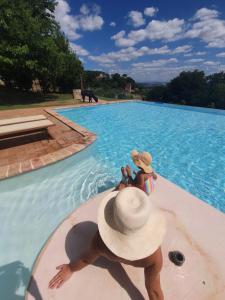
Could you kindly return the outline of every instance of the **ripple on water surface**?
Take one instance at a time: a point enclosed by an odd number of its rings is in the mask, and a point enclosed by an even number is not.
[[[204,109],[192,109],[189,107],[185,109],[176,106],[156,105],[148,103],[127,103],[66,110],[59,110],[60,114],[78,123],[94,132],[98,134],[98,139],[92,149],[96,154],[97,161],[108,164],[108,168],[113,169],[115,174],[118,176],[117,170],[119,170],[120,166],[130,161],[129,154],[133,148],[150,151],[153,155],[153,164],[156,171],[167,178],[208,203],[221,210],[225,211],[225,128],[225,112],[220,111],[216,114]]]

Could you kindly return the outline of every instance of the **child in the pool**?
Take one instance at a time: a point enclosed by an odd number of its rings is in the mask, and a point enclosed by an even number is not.
[[[134,180],[131,174],[131,169],[129,166],[123,167],[121,169],[122,175],[122,179],[117,189],[120,190],[128,186],[134,186],[144,191],[149,195],[153,192],[155,183],[157,176],[153,170],[151,166],[152,161],[152,157],[150,153],[146,152],[138,153],[138,151],[134,149],[131,153],[131,157],[134,163],[140,170],[138,173],[134,172],[135,176]]]

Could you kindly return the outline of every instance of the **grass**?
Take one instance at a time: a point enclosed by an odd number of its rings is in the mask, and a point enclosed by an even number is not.
[[[15,109],[23,108],[42,107],[62,105],[66,105],[77,104],[80,102],[78,100],[76,103],[73,99],[72,94],[65,94],[55,93],[47,94],[27,92],[23,92],[15,89],[9,89],[2,87],[0,87],[0,110]]]
[[[83,102],[78,100],[73,100],[72,92],[71,94],[52,93],[48,94],[39,93],[27,92],[20,91],[16,89],[8,89],[4,87],[0,87],[0,110],[18,109],[23,108],[36,108],[41,107],[58,106],[75,105]],[[103,97],[99,97],[100,99],[108,101],[125,100],[123,99],[119,99]]]
[[[132,98],[128,98],[124,99],[125,98],[121,99],[117,98],[116,99],[114,98],[104,97],[100,97],[100,99],[108,101],[112,101],[125,100],[138,99],[142,99],[141,95],[137,94],[132,94]]]
[[[114,101],[123,100],[127,100],[125,99],[119,99],[115,98],[117,99],[113,98],[105,97],[100,97],[100,99],[107,101]]]

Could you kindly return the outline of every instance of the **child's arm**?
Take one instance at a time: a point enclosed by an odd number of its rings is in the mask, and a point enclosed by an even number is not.
[[[157,180],[157,175],[153,170],[152,175],[152,176],[154,180]]]

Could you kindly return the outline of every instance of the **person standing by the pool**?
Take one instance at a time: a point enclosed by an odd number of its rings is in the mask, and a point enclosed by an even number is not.
[[[134,149],[131,153],[131,157],[134,163],[140,170],[139,172],[135,172],[135,176],[134,180],[131,173],[131,169],[129,166],[123,167],[121,169],[122,175],[122,179],[117,189],[120,190],[128,186],[134,186],[144,191],[149,195],[153,192],[155,183],[157,176],[153,170],[151,166],[152,161],[152,157],[150,153],[146,152],[138,153],[138,151]]]
[[[165,220],[163,214],[155,208],[144,192],[139,189],[133,187],[129,187],[119,192],[115,191],[108,194],[101,202],[98,212],[98,230],[93,239],[89,249],[78,261],[56,267],[59,271],[52,279],[49,284],[50,289],[61,287],[71,276],[75,272],[80,270],[96,261],[100,256],[104,256],[110,260],[130,265],[135,267],[144,268],[145,284],[147,291],[150,300],[163,300],[164,298],[160,283],[160,273],[163,263],[161,250],[161,246],[166,230]]]

